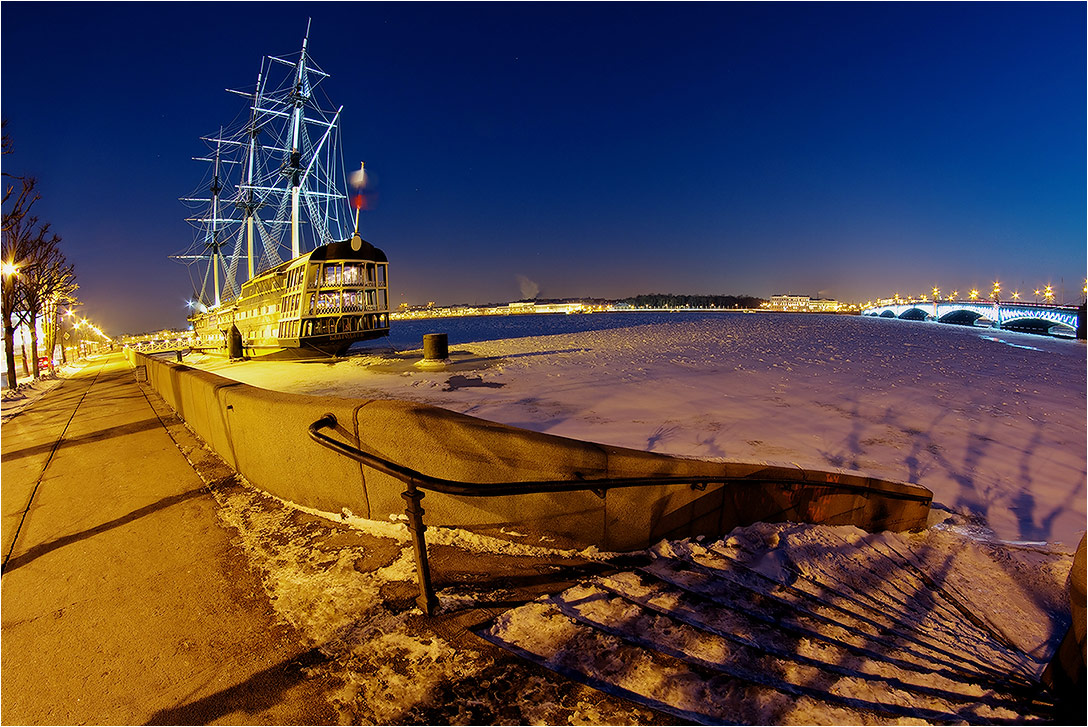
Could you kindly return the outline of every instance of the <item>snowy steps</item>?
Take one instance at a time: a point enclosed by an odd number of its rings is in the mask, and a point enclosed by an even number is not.
[[[806,544],[810,526],[785,526],[792,541],[779,549],[779,526],[753,526],[712,544],[687,541],[663,542],[651,550],[652,560],[644,567],[593,577],[565,590],[506,612],[478,633],[486,639],[572,679],[689,721],[707,723],[887,723],[907,719],[941,723],[1020,723],[1050,719],[1054,706],[1037,694],[1038,664],[1016,647],[1001,629],[978,614],[949,579],[934,578],[933,565],[889,537],[855,537],[849,528],[819,528],[819,537]]]

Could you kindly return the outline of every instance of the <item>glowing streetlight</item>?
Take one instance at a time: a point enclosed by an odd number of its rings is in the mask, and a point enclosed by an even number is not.
[[[955,299],[958,295],[958,291],[952,291],[949,296],[949,301],[954,301]]]
[[[1044,299],[1048,304],[1053,303],[1054,297],[1053,289],[1051,285],[1046,285],[1044,292]]]
[[[969,296],[971,300],[977,300],[979,296],[979,291],[976,289],[972,289],[970,292]]]
[[[1012,294],[1012,298],[1015,300],[1019,301],[1020,299],[1020,295],[1018,291],[1014,291]]]
[[[995,281],[993,285],[992,294],[991,292],[991,297],[996,303],[999,299],[999,294],[1001,289],[999,281]]]
[[[1041,292],[1039,289],[1035,289],[1034,292],[1034,300],[1033,302],[1037,304],[1038,300],[1038,298],[1041,294]]]
[[[18,266],[11,262],[3,262],[0,267],[0,271],[4,277],[10,277],[16,274],[18,270]]]

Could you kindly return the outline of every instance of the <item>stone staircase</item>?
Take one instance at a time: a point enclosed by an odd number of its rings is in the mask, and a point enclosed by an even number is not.
[[[1054,587],[1042,597],[983,603],[977,589],[987,562],[999,572],[984,577],[1016,581],[1018,568],[1032,569],[1031,554],[1012,565],[995,563],[996,551],[947,534],[867,534],[853,528],[757,524],[716,542],[666,541],[654,547],[645,566],[590,578],[566,590],[506,612],[477,633],[484,638],[570,678],[691,722],[764,724],[1019,723],[1052,720],[1054,706],[1037,684],[1045,656],[1036,645],[1046,642],[1052,629],[1047,608],[1058,599],[1060,562],[1043,582]]]

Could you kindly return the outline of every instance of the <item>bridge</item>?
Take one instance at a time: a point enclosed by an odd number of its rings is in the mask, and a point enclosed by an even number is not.
[[[910,320],[929,320],[946,323],[987,327],[1054,336],[1084,338],[1084,308],[1064,305],[1019,303],[1020,302],[933,300],[927,301],[900,300],[892,302],[885,302],[863,309],[862,315]]]
[[[144,353],[168,352],[189,349],[192,342],[192,333],[188,331],[161,331],[153,333],[122,337],[122,346]]]

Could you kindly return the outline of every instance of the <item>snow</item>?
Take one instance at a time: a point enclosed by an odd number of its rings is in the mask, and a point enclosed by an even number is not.
[[[83,361],[78,364],[70,364],[58,365],[54,374],[45,373],[37,379],[28,377],[21,379],[15,388],[3,388],[2,395],[2,420],[6,421],[18,414],[38,400],[46,393],[59,385],[63,379],[80,370],[87,363]]]
[[[467,533],[428,529],[430,551],[448,570],[439,574],[441,609],[432,620],[404,601],[415,596],[415,571],[405,526],[306,510],[243,485],[216,488],[222,520],[234,528],[279,617],[295,627],[327,657],[309,669],[311,676],[336,685],[329,696],[343,723],[498,723],[643,724],[675,721],[796,724],[904,724],[1044,721],[1052,716],[1047,701],[1024,699],[1069,623],[1065,584],[1072,558],[1052,547],[1008,545],[977,540],[962,518],[952,515],[920,534],[866,533],[855,528],[764,523],[737,529],[721,539],[662,541],[634,568],[615,561],[613,569],[509,609],[515,588],[474,588],[472,581],[453,582],[456,563],[483,557],[488,544]],[[475,608],[497,616],[479,627],[480,641],[450,626]],[[569,552],[536,549],[505,560],[577,557]],[[555,673],[519,667],[518,657]],[[503,660],[489,644],[499,645],[514,655]],[[579,682],[601,691],[579,693]]]
[[[420,371],[405,352],[378,349],[334,364],[205,361],[204,366],[235,379],[285,391],[370,398],[408,398],[539,431],[681,455],[854,468],[871,475],[921,483],[936,492],[931,528],[919,533],[869,533],[853,528],[761,523],[714,539],[666,541],[633,558],[589,549],[579,553],[520,543],[514,528],[501,539],[429,524],[427,537],[440,603],[437,616],[426,620],[415,606],[415,567],[407,528],[398,516],[384,522],[308,510],[244,486],[217,488],[220,513],[259,572],[274,609],[329,658],[310,672],[339,685],[329,697],[344,723],[478,723],[660,724],[675,721],[798,724],[905,724],[1043,721],[1051,716],[1048,701],[1024,699],[1069,624],[1066,584],[1074,545],[1085,525],[1085,347],[1080,343],[975,329],[840,317],[740,315],[642,326],[456,345],[446,371]],[[573,562],[599,567],[595,574],[533,594],[522,583],[560,575]],[[480,639],[455,625],[468,616]]]
[[[696,318],[679,314],[674,322],[450,346],[453,365],[445,371],[420,371],[399,351],[375,349],[326,366],[257,360],[235,364],[215,359],[187,362],[263,388],[317,395],[409,399],[528,429],[614,445],[685,456],[857,470],[871,476],[920,484],[934,491],[936,505],[957,512],[1004,540],[1063,543],[1071,549],[1085,530],[1086,348],[1081,342],[986,329],[846,316],[737,314]]]

